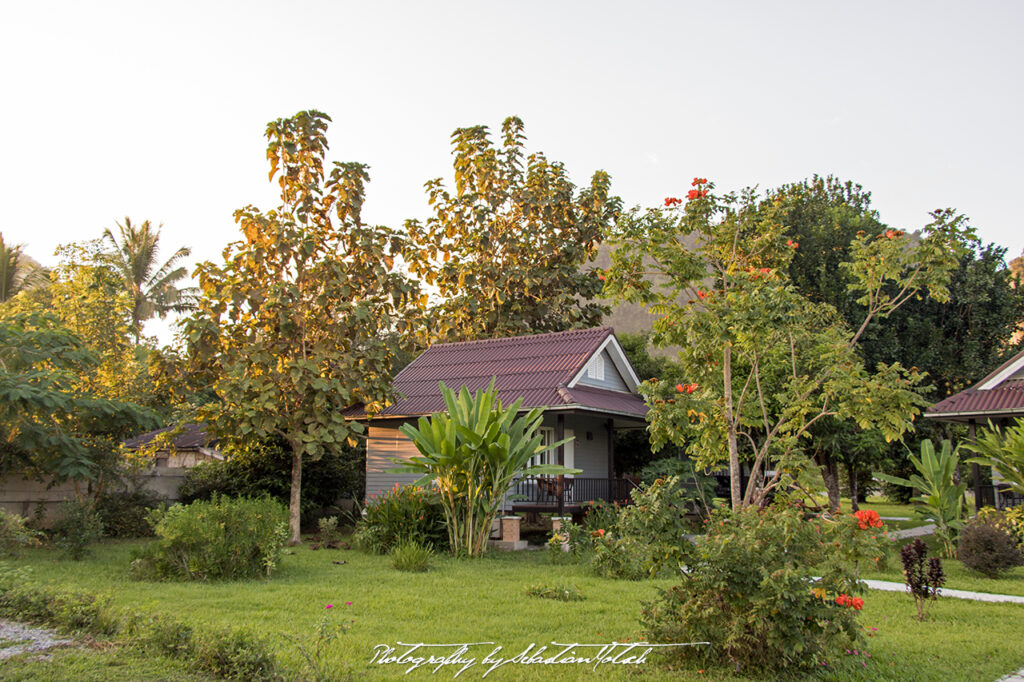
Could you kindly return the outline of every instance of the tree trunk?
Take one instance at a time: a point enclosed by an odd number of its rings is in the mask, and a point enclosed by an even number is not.
[[[302,469],[302,454],[297,444],[292,444],[292,472],[289,509],[289,522],[291,534],[288,545],[301,545],[301,491]]]
[[[840,508],[841,500],[841,493],[840,489],[837,464],[834,458],[826,453],[819,453],[815,456],[815,460],[819,468],[827,491],[829,508],[831,510],[836,510]]]
[[[849,490],[851,501],[851,510],[855,512],[859,510],[859,504],[858,500],[859,494],[856,465],[853,460],[852,460],[847,463],[847,469],[849,480]]]
[[[731,357],[731,347],[727,342],[723,350],[723,377],[727,431],[729,462],[731,500],[733,511],[738,511],[742,508],[741,471],[738,455],[737,430],[733,412]]]

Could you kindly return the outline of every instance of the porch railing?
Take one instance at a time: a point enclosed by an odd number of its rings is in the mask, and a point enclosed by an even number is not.
[[[630,492],[636,485],[628,479],[612,478],[564,477],[561,480],[557,477],[533,476],[520,478],[509,493],[508,500],[511,507],[544,509],[561,511],[567,508],[579,507],[585,503],[599,500],[625,502],[630,500]]]
[[[1004,509],[1017,506],[1024,504],[1024,496],[1011,492],[1007,486],[982,485],[975,488],[976,499],[975,504],[976,509],[985,506],[989,506]]]

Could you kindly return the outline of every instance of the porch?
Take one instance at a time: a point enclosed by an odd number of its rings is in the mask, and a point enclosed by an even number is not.
[[[519,479],[507,495],[507,508],[514,512],[553,512],[561,515],[582,512],[587,502],[605,501],[625,504],[631,502],[630,491],[637,486],[632,480],[622,478],[563,476],[565,477],[529,476]]]

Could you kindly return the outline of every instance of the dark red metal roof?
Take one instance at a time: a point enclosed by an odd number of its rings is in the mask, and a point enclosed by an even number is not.
[[[568,390],[567,385],[613,332],[608,327],[534,335],[433,345],[396,376],[392,384],[397,400],[374,418],[388,418],[427,415],[443,411],[445,407],[438,385],[442,381],[449,387],[456,390],[465,385],[472,392],[486,388],[494,376],[500,400],[507,405],[522,397],[524,408],[540,407],[562,409],[575,407],[643,417],[648,409],[639,396],[615,391],[578,387]],[[346,410],[345,417],[364,418],[366,413],[360,406]]]
[[[1019,378],[1019,371],[1010,373],[1006,378],[988,389],[981,388],[1006,371],[1024,364],[1024,351],[1015,355],[973,386],[946,398],[926,410],[924,417],[948,421],[968,421],[972,419],[996,419],[1004,417],[1024,417],[1024,380]]]
[[[204,425],[189,423],[184,425],[181,433],[174,437],[173,442],[174,447],[179,450],[196,450],[202,447],[212,446],[213,442],[207,435]],[[146,433],[132,438],[124,442],[125,447],[133,450],[148,444],[158,435],[170,431],[177,427],[171,426]]]
[[[946,420],[965,421],[971,418],[997,418],[1001,416],[1024,416],[1024,384],[1017,382],[1008,382],[993,389],[982,390],[972,387],[951,396],[930,407],[925,413],[925,417]]]

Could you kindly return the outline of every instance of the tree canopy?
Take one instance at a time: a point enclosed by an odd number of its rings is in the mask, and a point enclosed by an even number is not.
[[[436,288],[442,298],[432,317],[435,337],[450,340],[464,340],[590,327],[599,324],[606,309],[594,300],[602,288],[601,274],[586,265],[594,259],[597,247],[620,209],[620,200],[610,194],[610,177],[603,171],[594,172],[589,186],[578,190],[561,163],[550,161],[541,153],[524,153],[523,121],[509,116],[502,125],[500,147],[492,143],[487,126],[461,128],[452,133],[455,185],[454,194],[437,178],[426,184],[433,215],[424,222],[410,220],[405,224],[414,248],[410,255],[410,268]]]
[[[335,162],[328,172],[325,168],[329,116],[315,110],[271,122],[266,129],[271,180],[276,178],[281,192],[281,206],[267,212],[248,205],[234,213],[244,238],[224,249],[224,264],[202,263],[197,270],[202,294],[185,330],[190,354],[204,371],[218,400],[201,408],[201,414],[222,437],[259,441],[275,435],[285,439],[293,454],[290,503],[292,543],[298,542],[303,457],[317,458],[363,430],[361,425],[344,420],[343,409],[361,403],[371,415],[390,400],[390,368],[399,350],[416,338],[424,295],[396,264],[406,245],[402,235],[390,228],[363,223],[362,214],[368,172],[365,164]]]

